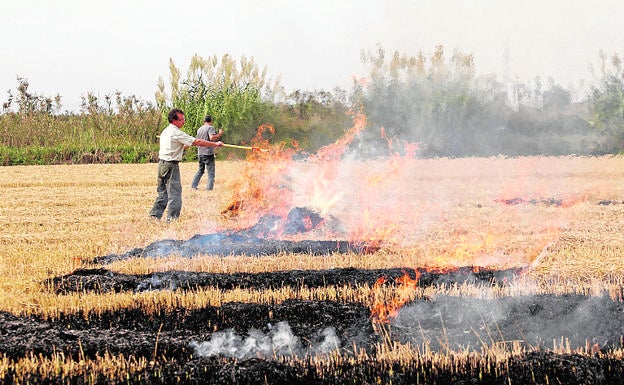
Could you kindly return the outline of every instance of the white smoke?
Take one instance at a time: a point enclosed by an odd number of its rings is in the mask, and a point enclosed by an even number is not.
[[[624,321],[624,314],[621,310],[621,304],[606,297],[587,297],[579,295],[569,295],[563,296],[545,295],[506,297],[491,300],[440,295],[425,301],[418,301],[402,308],[391,324],[394,338],[435,351],[446,349],[461,351],[478,351],[487,346],[508,346],[514,341],[530,347],[553,348],[557,346],[568,346],[572,349],[584,348],[589,344],[597,343],[601,347],[621,347],[622,325]]]
[[[154,274],[148,279],[140,282],[137,286],[135,291],[139,292],[155,290],[159,290],[166,289],[175,290],[176,286],[173,280],[168,280],[161,279],[160,275]]]
[[[267,334],[257,329],[250,329],[247,337],[243,337],[231,329],[213,333],[209,341],[198,342],[193,340],[189,346],[194,349],[197,355],[206,357],[217,356],[231,357],[241,359],[255,357],[302,356],[318,354],[325,354],[340,348],[340,342],[333,327],[325,328],[318,334],[318,341],[312,341],[309,347],[304,348],[299,337],[294,335],[287,321],[281,321],[274,327],[270,325]]]

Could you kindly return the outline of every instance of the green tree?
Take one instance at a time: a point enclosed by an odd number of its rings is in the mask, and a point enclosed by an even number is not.
[[[602,78],[597,86],[592,87],[591,95],[593,118],[592,123],[599,133],[605,136],[606,140],[601,143],[602,150],[607,153],[621,152],[624,148],[624,72],[622,66],[622,61],[618,54],[613,54],[609,63],[604,52],[600,52]]]
[[[238,62],[226,53],[220,58],[213,56],[205,58],[194,55],[184,78],[171,59],[169,64],[170,74],[170,82],[169,93],[166,92],[164,80],[160,77],[156,97],[157,102],[164,114],[171,108],[181,108],[185,113],[187,122],[184,129],[192,135],[202,123],[205,115],[211,115],[217,127],[222,128],[226,132],[228,140],[234,142],[247,142],[253,137],[258,127],[263,121],[265,114],[270,108],[269,103],[281,88],[278,82],[272,82],[267,77],[267,67],[261,70],[252,58],[248,60],[244,55]]]
[[[323,146],[338,140],[353,123],[347,113],[348,109],[346,102],[346,92],[338,87],[331,92],[324,90],[307,91],[297,90],[287,95],[282,102],[277,103],[279,111],[275,116],[275,124],[288,129],[278,131],[276,138],[283,142],[295,141],[300,149],[312,152]]]
[[[387,134],[411,142],[421,142],[430,156],[445,155],[461,156],[473,153],[480,148],[479,134],[489,134],[503,123],[498,119],[493,119],[493,112],[500,107],[504,92],[501,88],[494,88],[492,82],[486,85],[491,89],[488,93],[477,92],[479,83],[475,76],[475,69],[473,56],[456,51],[447,62],[443,47],[438,45],[429,59],[420,51],[415,57],[395,52],[388,61],[384,50],[380,48],[374,53],[362,54],[362,60],[372,66],[370,83],[361,92],[362,101],[371,127],[384,127]]]
[[[528,85],[517,81],[511,84],[500,83],[492,76],[476,76],[473,56],[456,51],[448,59],[442,46],[437,46],[429,58],[420,51],[415,57],[395,52],[390,58],[381,47],[372,53],[362,53],[362,60],[371,67],[369,84],[356,86],[354,95],[364,107],[369,126],[362,135],[361,142],[369,145],[373,139],[388,141],[385,153],[371,155],[387,155],[387,151],[399,153],[396,143],[419,142],[422,156],[451,156],[534,155],[593,154],[605,152],[603,141],[606,136],[590,132],[586,102],[573,102],[572,93],[556,84],[552,78],[545,82],[538,77]],[[622,94],[622,78],[618,59],[613,62],[619,76],[607,77],[603,87],[595,91],[597,123],[614,138],[610,143],[622,142],[622,124],[624,105]],[[358,146],[369,152],[373,149],[385,149],[381,142],[374,146]],[[384,128],[383,137],[379,135],[379,126]]]

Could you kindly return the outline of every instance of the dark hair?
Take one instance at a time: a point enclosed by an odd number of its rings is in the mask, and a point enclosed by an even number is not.
[[[178,114],[184,115],[184,112],[180,109],[175,108],[171,110],[170,111],[168,114],[168,122],[171,123],[175,120],[178,120]]]
[[[210,123],[212,122],[212,118],[211,115],[206,115],[204,119],[204,122]]]

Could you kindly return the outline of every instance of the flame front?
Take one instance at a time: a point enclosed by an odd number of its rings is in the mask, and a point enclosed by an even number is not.
[[[276,131],[272,126],[262,125],[250,144],[269,151],[250,151],[241,177],[233,180],[228,188],[234,195],[222,213],[229,219],[224,223],[228,230],[249,228],[267,215],[286,219],[293,208],[306,208],[306,212],[320,216],[322,220],[300,217],[302,233],[273,230],[267,236],[282,236],[294,240],[312,237],[319,240],[343,240],[366,245],[362,250],[375,251],[381,248],[400,255],[396,260],[397,266],[432,266],[440,270],[475,265],[499,268],[530,264],[546,245],[558,236],[567,219],[565,209],[578,202],[567,198],[558,208],[533,214],[542,207],[500,205],[499,196],[553,196],[560,195],[561,186],[555,183],[536,189],[536,182],[542,182],[544,178],[534,176],[531,170],[543,167],[534,161],[495,159],[416,159],[416,152],[421,148],[420,143],[400,143],[381,127],[377,138],[372,138],[374,129],[359,137],[367,140],[354,141],[367,127],[367,117],[360,112],[350,111],[354,125],[337,141],[319,149],[316,154],[307,154],[300,151],[296,142],[272,144],[265,138]],[[382,146],[384,155],[380,157],[367,156],[369,147]],[[402,154],[394,151],[401,147]]]
[[[316,154],[310,155],[302,162],[296,161],[297,147],[286,148],[284,143],[270,147],[264,136],[268,133],[274,133],[274,127],[266,125],[261,125],[251,145],[270,150],[265,152],[254,151],[247,154],[247,166],[240,181],[230,188],[234,193],[231,201],[221,213],[236,221],[230,221],[230,225],[235,223],[238,229],[246,228],[254,224],[263,216],[269,214],[285,218],[293,207],[306,207],[324,217],[332,216],[335,226],[330,226],[330,222],[325,221],[316,228],[310,224],[304,226],[307,231],[319,230],[315,237],[332,239],[338,237],[352,241],[359,242],[363,240],[373,242],[372,249],[378,248],[380,236],[386,239],[396,226],[376,219],[373,226],[365,225],[371,222],[365,218],[371,210],[376,210],[375,217],[379,218],[374,198],[381,186],[398,173],[400,168],[400,163],[395,161],[390,169],[384,167],[378,172],[374,172],[370,169],[364,169],[366,175],[360,176],[359,166],[354,162],[343,161],[346,151],[356,136],[366,128],[366,116],[360,112],[350,111],[354,125],[337,141],[318,150]],[[353,204],[358,206],[358,212],[353,211]],[[293,141],[292,146],[298,145]]]
[[[415,269],[415,278],[411,278],[406,271],[402,277],[394,279],[395,286],[389,291],[384,289],[384,285],[389,282],[387,277],[383,276],[377,279],[372,289],[372,295],[371,318],[374,324],[387,324],[398,315],[399,310],[407,303],[414,299],[418,283],[421,273]]]

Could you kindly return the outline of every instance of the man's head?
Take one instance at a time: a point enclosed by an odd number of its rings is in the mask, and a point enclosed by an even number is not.
[[[184,125],[185,119],[183,111],[179,109],[173,109],[169,112],[168,117],[168,121],[176,126],[176,127],[180,128]]]
[[[206,115],[204,119],[204,122],[207,123],[212,123],[212,119],[211,115]]]

